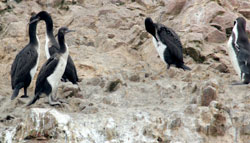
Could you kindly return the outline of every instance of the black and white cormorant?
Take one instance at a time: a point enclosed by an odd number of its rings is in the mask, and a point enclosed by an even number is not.
[[[250,81],[250,46],[248,38],[246,31],[246,21],[243,17],[239,17],[234,21],[234,25],[231,36],[230,37],[228,43],[228,51],[231,61],[236,72],[240,78],[242,82],[238,83],[234,83],[234,85],[243,84],[248,84]]]
[[[181,68],[184,70],[191,70],[188,66],[184,65],[182,49],[182,45],[179,37],[172,29],[167,27],[163,25],[158,23],[154,23],[151,18],[150,19],[149,17],[145,19],[145,25],[146,31],[152,35],[153,37],[153,42],[156,49],[160,57],[168,66],[167,68],[169,69],[171,65],[175,65],[177,68]]]
[[[28,103],[28,106],[35,103],[40,97],[41,94],[45,94],[50,97],[49,98],[49,104],[52,105],[57,105],[62,103],[58,101],[56,101],[52,98],[55,97],[57,92],[58,86],[59,84],[66,67],[68,57],[68,53],[69,53],[67,44],[65,44],[65,34],[74,31],[64,27],[63,27],[59,29],[58,34],[58,39],[59,45],[60,47],[58,51],[54,54],[45,62],[40,71],[36,82],[35,94],[33,99]]]
[[[27,89],[29,86],[36,72],[38,65],[39,62],[40,48],[39,40],[36,33],[37,23],[36,18],[37,17],[33,16],[30,18],[29,31],[29,40],[30,38],[29,44],[24,47],[16,56],[14,61],[11,67],[11,83],[13,91],[12,95],[11,100],[15,99],[18,95],[21,88],[24,88],[24,95],[21,97],[28,97],[27,94]]]
[[[53,21],[49,13],[45,11],[42,11],[38,13],[37,16],[39,19],[40,20],[44,20],[46,24],[46,34],[45,51],[46,55],[47,59],[48,59],[59,50],[59,45],[55,38],[53,34]],[[72,59],[70,55],[69,56],[66,67],[65,71],[62,77],[63,80],[66,81],[68,80],[74,84],[77,84],[78,80],[79,81],[76,68]]]

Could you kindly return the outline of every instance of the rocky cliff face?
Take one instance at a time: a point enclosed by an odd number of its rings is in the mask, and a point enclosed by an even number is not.
[[[13,0],[0,1],[0,114],[0,143],[31,142],[49,142],[53,143],[69,142],[74,143],[78,142],[113,143],[159,142],[166,143],[248,143],[250,139],[250,123],[249,104],[250,100],[249,85],[241,86],[231,86],[231,82],[239,80],[229,60],[226,49],[226,43],[230,35],[234,20],[239,16],[244,16],[248,22],[247,30],[250,30],[249,22],[250,16],[250,0],[112,0],[35,0],[31,1]],[[28,42],[27,30],[30,13],[45,10],[51,13],[54,22],[55,34],[60,26],[67,26],[78,31],[66,36],[66,40],[70,48],[70,53],[76,65],[81,82],[76,86],[69,83],[62,83],[58,91],[57,97],[68,101],[61,106],[52,107],[48,105],[47,98],[43,98],[30,107],[26,107],[27,102],[33,97],[35,78],[28,91],[29,99],[16,98],[13,102],[10,99],[12,92],[10,84],[10,68],[15,56]],[[144,22],[145,17],[152,17],[152,19],[172,28],[179,34],[184,47],[184,61],[193,71],[184,71],[173,67],[167,71],[165,64],[160,60],[152,43],[151,36],[145,31]],[[38,34],[41,44],[41,60],[39,64],[39,69],[45,60],[44,46],[45,36],[45,24],[41,21],[38,26]]]

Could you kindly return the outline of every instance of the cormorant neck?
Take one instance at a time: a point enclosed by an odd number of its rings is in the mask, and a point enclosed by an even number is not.
[[[67,47],[66,47],[64,34],[59,32],[58,35],[58,40],[60,48],[59,51],[61,53],[65,53],[67,51]]]
[[[56,40],[53,33],[53,23],[52,19],[49,15],[45,15],[45,17],[43,18],[46,24],[46,32],[49,39],[53,42],[57,41]]]
[[[243,36],[240,37],[242,41],[243,42],[247,44],[249,43],[248,37],[244,26],[242,24],[241,27],[239,25],[238,30],[238,35],[239,33]]]
[[[30,43],[35,44],[36,44],[37,46],[38,42],[36,31],[37,27],[37,22],[35,22],[29,25],[29,33]]]

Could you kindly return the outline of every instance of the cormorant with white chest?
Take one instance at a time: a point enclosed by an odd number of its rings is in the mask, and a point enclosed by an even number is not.
[[[45,51],[47,59],[49,59],[51,56],[52,55],[58,52],[59,48],[59,45],[55,38],[53,34],[53,21],[49,13],[45,11],[42,11],[37,14],[37,18],[39,18],[39,20],[44,20],[46,24],[46,34]],[[77,73],[76,68],[72,59],[70,55],[69,56],[67,62],[66,68],[64,73],[62,77],[62,78],[64,81],[68,80],[74,84],[77,84],[78,80],[79,81]]]
[[[58,52],[52,55],[45,63],[42,67],[38,75],[38,77],[36,83],[35,93],[34,97],[28,104],[28,106],[35,103],[40,97],[41,94],[45,94],[50,97],[49,98],[49,104],[52,105],[58,105],[62,103],[53,99],[53,95],[55,97],[56,95],[58,86],[60,82],[60,80],[65,70],[67,62],[68,57],[68,53],[69,53],[67,44],[65,44],[65,37],[64,37],[66,33],[72,32],[73,31],[65,27],[63,27],[59,29],[58,36],[58,40],[60,48],[59,48]]]
[[[250,82],[250,46],[248,38],[246,31],[246,21],[243,17],[239,17],[234,21],[234,25],[231,36],[230,37],[228,43],[228,51],[230,58],[231,61],[236,72],[240,78],[242,82],[232,84],[234,85],[247,84]]]
[[[27,89],[29,86],[36,72],[38,65],[39,62],[40,48],[39,40],[36,34],[37,22],[38,21],[32,22],[36,19],[35,15],[30,18],[29,31],[29,40],[30,38],[29,44],[24,47],[16,56],[14,61],[11,67],[11,83],[13,91],[12,95],[11,100],[15,99],[18,95],[20,89],[24,87],[24,95],[21,97],[28,97],[27,94]]]
[[[167,27],[163,25],[158,23],[154,23],[151,18],[149,18],[149,17],[145,19],[145,27],[148,33],[150,33],[153,37],[153,42],[158,53],[160,57],[168,66],[167,68],[169,69],[171,65],[175,65],[177,68],[181,68],[184,70],[191,70],[188,66],[184,65],[182,49],[182,45],[180,41],[179,37],[172,29]]]

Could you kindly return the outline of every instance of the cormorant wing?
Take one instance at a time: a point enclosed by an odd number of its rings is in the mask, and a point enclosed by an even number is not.
[[[59,61],[58,55],[56,54],[55,54],[52,56],[45,62],[40,71],[37,78],[36,85],[35,94],[39,91],[36,91],[42,88],[45,81],[47,77],[53,73]]]
[[[66,68],[64,73],[63,76],[64,79],[68,79],[70,81],[74,84],[76,84],[78,82],[78,78],[76,69],[73,61],[70,55],[68,57]]]
[[[158,33],[159,37],[163,44],[167,45],[167,48],[171,54],[173,56],[178,59],[178,60],[183,62],[182,47],[182,45],[178,36],[173,30],[164,26],[165,27],[160,27],[160,30],[159,28]]]
[[[25,75],[29,73],[31,69],[35,66],[38,54],[35,50],[30,49],[29,47],[26,47],[18,53],[13,63],[11,68],[12,86],[16,85],[15,84],[14,82],[18,82],[18,79],[22,79],[24,76]]]
[[[240,68],[242,72],[246,74],[250,74],[250,53],[249,53],[250,51],[247,50],[243,48],[240,48],[240,49],[237,55]]]
[[[50,48],[49,46],[49,52],[50,56],[51,56],[58,52],[59,48],[58,50],[58,47],[53,44]]]

